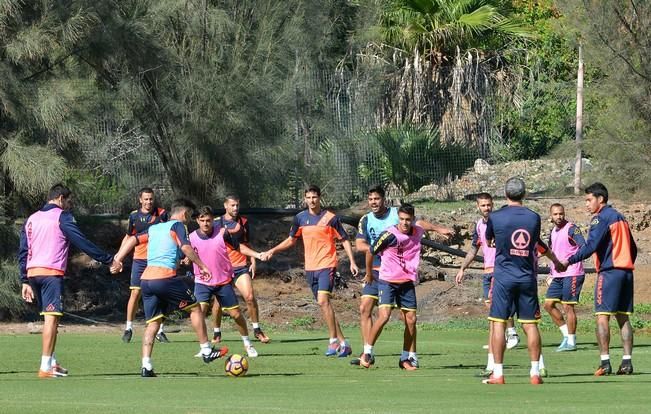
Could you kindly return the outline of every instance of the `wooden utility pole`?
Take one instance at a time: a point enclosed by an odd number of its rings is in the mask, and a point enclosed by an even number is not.
[[[574,180],[574,194],[579,196],[581,189],[582,154],[582,140],[583,108],[584,71],[583,56],[582,45],[579,43],[579,59],[577,81],[576,115],[576,129],[575,133],[576,149],[575,171]]]

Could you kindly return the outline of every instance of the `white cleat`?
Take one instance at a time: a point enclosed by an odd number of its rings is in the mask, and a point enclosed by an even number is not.
[[[201,353],[201,349],[197,354],[194,355],[195,358],[202,358],[203,356],[202,351]]]
[[[517,333],[513,334],[507,334],[506,341],[506,348],[510,350],[514,348],[518,345],[520,341],[519,337]]]
[[[258,353],[256,349],[251,345],[252,346],[245,347],[247,354],[248,357],[252,358],[256,358],[258,355]]]

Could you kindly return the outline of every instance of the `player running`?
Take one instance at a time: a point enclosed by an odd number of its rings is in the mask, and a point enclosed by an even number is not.
[[[399,223],[398,207],[387,207],[385,197],[385,190],[380,186],[374,186],[368,189],[367,195],[368,205],[371,211],[362,217],[359,223],[355,243],[356,251],[366,253],[384,230]],[[360,304],[360,327],[363,343],[367,343],[373,323],[372,312],[378,301],[378,292],[377,283],[381,259],[380,255],[374,255],[372,267],[367,267]],[[451,229],[419,219],[416,224],[428,231],[435,231],[447,238],[455,232]],[[351,359],[351,365],[360,365],[360,358]]]
[[[271,340],[262,330],[259,323],[259,309],[252,282],[255,277],[256,265],[256,256],[251,256],[251,265],[247,265],[247,256],[230,245],[227,245],[229,257],[233,266],[234,276],[233,280],[236,287],[246,302],[248,314],[251,321],[255,337],[262,343],[267,343]],[[239,214],[240,202],[238,195],[231,194],[226,196],[224,202],[225,214],[215,220],[221,228],[225,228],[240,245],[244,245],[247,249],[250,238],[249,224],[247,218]],[[212,343],[217,343],[221,341],[221,330],[222,308],[219,301],[215,301],[212,311],[214,326]]]
[[[637,247],[630,231],[629,225],[621,213],[608,204],[608,190],[603,184],[596,182],[585,189],[585,198],[587,210],[593,215],[586,243],[575,253],[563,262],[560,270],[586,259],[594,253],[598,276],[595,285],[595,297],[596,329],[600,352],[600,367],[595,371],[596,376],[608,375],[612,373],[609,354],[610,333],[609,324],[611,316],[615,316],[620,329],[623,352],[622,362],[616,373],[620,375],[629,375],[633,373],[632,357],[634,333],[629,318],[633,311],[634,279],[633,273],[637,252]]]
[[[307,208],[295,216],[287,239],[263,254],[263,258],[267,260],[275,253],[286,250],[296,245],[298,237],[302,237],[304,246],[306,279],[320,307],[323,318],[327,325],[329,333],[329,344],[325,355],[344,357],[351,355],[352,350],[342,332],[330,299],[334,286],[334,278],[337,267],[337,256],[335,239],[342,240],[342,244],[350,263],[350,270],[354,277],[360,272],[354,258],[350,242],[339,218],[332,212],[322,209],[320,200],[321,194],[320,188],[314,184],[305,189],[304,198]]]
[[[484,272],[482,282],[483,296],[486,307],[490,310],[491,296],[495,257],[495,248],[490,246],[487,241],[485,235],[486,225],[489,215],[492,211],[494,206],[492,196],[485,192],[477,195],[476,202],[481,218],[477,221],[473,235],[470,249],[466,255],[455,278],[457,284],[462,283],[465,271],[475,258],[480,247],[482,251]],[[491,340],[493,329],[493,322],[489,320],[488,347],[487,364],[485,370],[480,373],[480,376],[488,377],[492,374],[494,366],[494,356],[491,345]],[[506,348],[511,349],[518,345],[519,341],[519,337],[515,329],[513,319],[509,318],[507,322],[506,336]]]
[[[147,265],[141,277],[141,288],[147,326],[143,335],[141,377],[155,377],[152,360],[155,334],[158,332],[160,323],[173,311],[180,310],[189,312],[192,325],[200,344],[203,361],[208,363],[228,353],[226,346],[220,349],[211,348],[207,335],[204,315],[192,292],[186,285],[181,278],[176,276],[179,258],[183,254],[198,267],[201,277],[209,281],[212,277],[210,270],[192,248],[184,225],[188,223],[195,206],[189,200],[179,199],[172,204],[169,221],[150,226],[145,233],[134,236],[129,236],[115,258],[120,262],[139,243],[148,242],[147,255]],[[121,266],[112,268],[112,272],[116,273],[122,270]]]
[[[503,360],[505,345],[505,325],[514,310],[527,336],[527,342],[531,364],[530,375],[530,382],[535,385],[543,383],[539,369],[541,342],[540,334],[537,324],[541,318],[537,290],[537,268],[536,249],[544,254],[558,266],[560,262],[540,239],[541,219],[538,214],[523,206],[522,201],[526,193],[524,182],[518,178],[510,178],[505,185],[505,193],[507,200],[507,205],[489,215],[486,225],[486,240],[495,246],[496,252],[492,294],[489,320],[493,321],[493,333],[491,345],[495,361],[492,375],[482,382],[486,384],[504,384],[503,369]]]
[[[207,312],[212,296],[216,297],[222,308],[227,311],[238,327],[248,357],[257,357],[258,353],[252,345],[249,337],[245,318],[239,308],[238,300],[233,289],[234,273],[230,252],[235,251],[246,256],[260,258],[260,253],[253,251],[244,244],[240,244],[238,239],[215,219],[212,209],[207,205],[200,209],[196,220],[199,228],[190,234],[189,238],[193,248],[198,255],[202,257],[212,276],[209,280],[203,276],[199,267],[195,262],[193,266],[195,278],[194,294],[201,307],[203,313]]]
[[[552,263],[551,268],[551,273],[548,279],[549,286],[545,296],[544,308],[550,315],[553,321],[559,328],[563,336],[562,340],[556,352],[576,351],[576,338],[577,316],[574,308],[579,301],[580,292],[584,282],[585,274],[582,262],[578,262],[564,271],[558,271]],[[548,245],[561,262],[576,253],[585,242],[580,230],[576,225],[566,220],[563,205],[556,203],[550,207],[551,219],[555,226],[552,230],[549,238]],[[565,314],[565,319],[556,304],[560,302]]]
[[[132,212],[129,217],[127,233],[123,239],[123,243],[130,236],[146,232],[149,226],[159,223],[168,221],[168,214],[164,209],[156,207],[155,202],[155,197],[153,189],[148,187],[144,187],[138,192],[140,208]],[[122,336],[122,341],[128,344],[131,340],[133,335],[133,321],[135,318],[140,297],[141,276],[147,265],[147,243],[145,242],[136,246],[134,250],[131,272],[130,285],[130,297],[127,305],[126,324],[125,330]],[[155,338],[163,343],[170,342],[164,332],[164,327],[161,322],[160,329]]]
[[[398,366],[402,369],[413,371],[418,369],[418,360],[416,350],[416,339],[417,333],[416,324],[417,318],[416,313],[417,307],[415,285],[418,279],[418,268],[420,260],[421,240],[425,230],[421,227],[415,224],[414,209],[410,204],[404,204],[398,208],[399,224],[390,227],[383,231],[374,242],[366,256],[366,262],[367,268],[372,267],[373,255],[382,255],[377,285],[379,306],[377,319],[365,341],[363,353],[360,359],[360,365],[368,369],[375,361],[373,348],[383,329],[390,318],[393,306],[398,307],[402,313],[405,326],[404,333],[403,347]]]
[[[63,314],[64,277],[67,267],[69,249],[70,243],[100,263],[115,266],[122,266],[109,254],[104,252],[86,238],[79,229],[71,212],[72,204],[72,191],[59,183],[49,189],[46,204],[27,219],[20,233],[20,246],[18,254],[22,296],[25,301],[31,303],[36,300],[44,319],[42,338],[42,355],[38,378],[66,377],[69,371],[59,364],[55,356],[59,320]]]

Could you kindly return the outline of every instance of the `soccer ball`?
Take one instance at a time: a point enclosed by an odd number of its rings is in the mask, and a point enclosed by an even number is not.
[[[236,377],[243,376],[248,372],[249,364],[247,358],[241,355],[237,354],[233,354],[225,360],[225,365],[224,369],[226,374],[229,376]]]

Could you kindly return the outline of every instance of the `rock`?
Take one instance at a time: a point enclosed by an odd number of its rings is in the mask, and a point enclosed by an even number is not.
[[[484,174],[488,172],[490,168],[490,164],[486,161],[482,159],[476,159],[474,163],[474,169],[475,173],[480,174]]]

